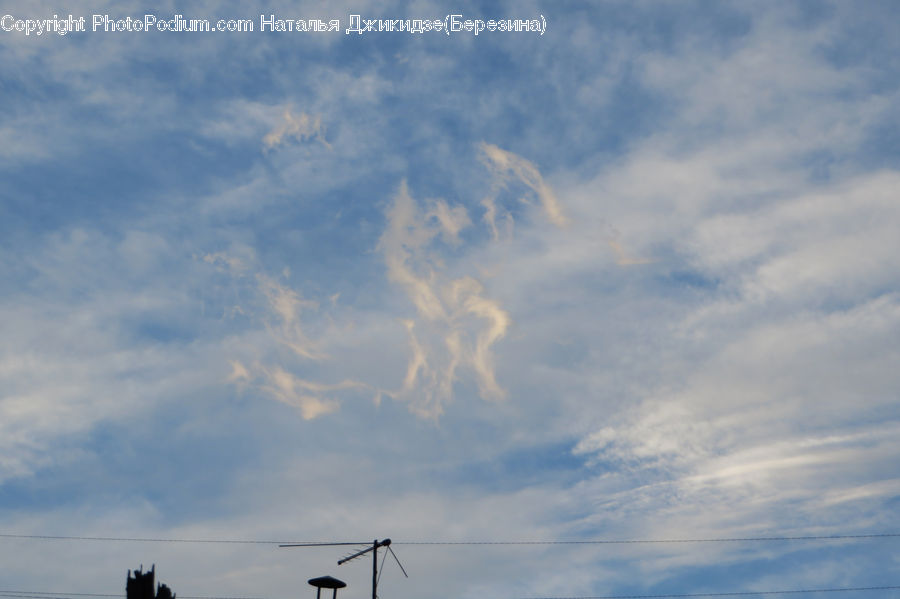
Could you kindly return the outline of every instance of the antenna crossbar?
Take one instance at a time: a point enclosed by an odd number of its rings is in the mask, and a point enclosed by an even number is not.
[[[329,543],[299,543],[279,544],[278,546],[283,548],[288,547],[311,547],[334,546],[356,546],[365,545],[369,542],[331,542]]]
[[[344,558],[338,561],[337,564],[341,565],[350,561],[369,552],[377,550],[377,548],[385,546],[389,547],[391,543],[391,539],[385,539],[382,541],[376,541],[370,546],[363,550],[359,551]]]

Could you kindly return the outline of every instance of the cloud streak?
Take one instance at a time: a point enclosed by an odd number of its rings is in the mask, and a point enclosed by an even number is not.
[[[259,287],[267,302],[270,314],[274,315],[274,322],[269,322],[267,326],[272,334],[282,344],[290,349],[300,357],[312,360],[318,360],[327,357],[319,348],[319,344],[309,338],[302,328],[300,315],[303,310],[315,310],[319,307],[317,302],[303,299],[297,291],[280,283],[276,280],[261,273],[257,278]]]
[[[502,187],[510,178],[516,179],[527,186],[538,196],[546,216],[550,222],[559,227],[564,227],[569,223],[568,219],[564,214],[562,208],[553,191],[544,181],[538,169],[529,161],[511,152],[502,149],[495,145],[480,142],[479,149],[483,163],[498,179]],[[488,202],[486,206],[489,214],[493,215],[493,202]],[[489,222],[493,223],[492,215]]]
[[[230,371],[224,380],[242,390],[252,388],[261,390],[273,399],[297,409],[304,420],[310,420],[336,412],[340,407],[339,395],[343,392],[367,388],[366,384],[347,379],[336,383],[326,383],[299,377],[285,367],[285,363],[327,363],[332,359],[322,348],[324,340],[311,338],[305,329],[304,320],[319,313],[319,303],[305,298],[296,290],[263,272],[251,277],[243,276],[252,266],[223,252],[203,256],[203,261],[216,267],[230,270],[241,284],[251,284],[257,298],[256,309],[250,309],[250,315],[263,323],[266,334],[261,340],[255,337],[248,341],[249,347],[241,347],[241,353],[265,356],[250,361],[233,358],[229,360]],[[232,308],[231,313],[248,313],[246,309]],[[285,348],[291,353],[284,355],[278,348]]]
[[[7,531],[168,538],[510,539],[669,538],[877,532],[894,526],[898,492],[898,224],[896,35],[885,7],[772,3],[761,5],[599,4],[553,11],[547,36],[497,33],[440,44],[382,33],[124,37],[97,33],[54,39],[3,35],[11,60],[2,73],[7,144],[0,223],[0,330],[0,523]],[[401,556],[413,579],[383,578],[386,593],[402,597],[596,596],[866,585],[872,573],[897,577],[897,563],[879,540],[854,542],[521,547],[514,550],[427,548]],[[296,591],[298,555],[257,546],[91,543],[75,553],[59,542],[0,542],[15,588],[41,588],[49,558],[63,589],[115,593],[122,581],[107,570],[154,560],[178,593],[208,596],[288,596]],[[334,565],[331,552],[309,552],[300,568],[313,576]],[[366,568],[348,569],[350,589],[367,589]],[[402,15],[404,6],[391,0],[380,16]]]
[[[290,106],[286,106],[283,111],[279,123],[263,137],[263,145],[266,150],[272,150],[292,140],[299,142],[310,140],[317,140],[330,150],[331,147],[325,138],[325,128],[321,119],[321,115],[312,116],[304,112],[295,114]]]
[[[420,203],[413,199],[404,180],[386,211],[386,226],[376,246],[385,263],[388,281],[401,288],[415,309],[414,317],[400,319],[407,336],[408,360],[400,389],[379,391],[376,400],[383,394],[407,402],[411,411],[427,419],[438,419],[452,399],[456,385],[472,380],[481,399],[500,400],[508,394],[497,378],[494,353],[498,343],[506,336],[513,319],[498,301],[488,296],[483,283],[466,271],[483,270],[483,264],[471,264],[470,249],[464,246],[462,235],[474,224],[465,205],[434,199]],[[327,362],[332,358],[323,350],[322,341],[309,336],[305,319],[319,310],[319,303],[305,298],[296,290],[267,275],[257,274],[254,281],[264,301],[265,325],[269,338],[291,351],[301,361]],[[355,382],[326,386],[297,377],[281,366],[245,366],[243,361],[234,360],[227,381],[241,385],[253,382],[278,401],[298,408],[305,420],[336,412],[338,404],[321,393],[373,386]],[[497,238],[495,193],[512,179],[520,182],[537,194],[545,216],[556,226],[566,226],[567,220],[557,199],[532,162],[484,142],[479,147],[481,161],[488,167],[494,179],[492,194],[480,203],[484,210],[481,222],[487,225],[495,242]],[[204,262],[243,275],[249,268],[246,262],[221,252],[204,255]],[[271,134],[268,144],[273,146],[293,131],[308,132],[311,121],[306,119],[302,128],[286,111],[287,124]],[[460,257],[448,266],[444,249],[461,249]],[[513,217],[507,213],[510,233]]]
[[[340,405],[338,400],[327,397],[328,393],[344,390],[365,387],[365,385],[351,381],[345,381],[335,384],[324,384],[302,379],[277,366],[270,368],[260,368],[259,371],[264,380],[261,387],[279,401],[299,409],[303,418],[309,420],[337,411]]]
[[[452,207],[438,200],[430,210],[423,211],[412,197],[404,180],[400,186],[387,213],[387,227],[378,244],[386,264],[388,279],[403,289],[416,310],[416,318],[402,321],[408,334],[410,356],[402,389],[387,394],[410,402],[410,409],[421,416],[436,419],[443,413],[444,405],[451,400],[459,369],[464,366],[470,367],[474,373],[480,396],[485,399],[501,399],[507,394],[497,382],[493,362],[493,346],[505,336],[510,323],[510,316],[496,301],[485,296],[483,285],[471,276],[452,278],[445,273],[441,262],[430,249],[437,236],[444,235],[450,242],[456,242],[460,231],[471,223],[464,207],[460,205]]]

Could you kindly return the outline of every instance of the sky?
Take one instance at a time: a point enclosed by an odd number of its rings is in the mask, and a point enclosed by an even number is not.
[[[183,597],[312,598],[307,579],[329,574],[347,582],[344,599],[370,596],[369,556],[338,566],[348,547],[280,548],[274,542],[391,540],[409,578],[387,560],[378,591],[382,599],[508,599],[717,593],[900,586],[900,418],[900,40],[895,2],[485,1],[273,2],[14,2],[0,1],[0,564],[0,592],[123,594],[127,570],[155,565],[159,579]],[[254,31],[92,31],[94,15],[117,19],[248,19]],[[261,31],[261,18],[339,21],[333,31]],[[413,543],[761,539],[783,540],[656,543],[458,545]],[[25,33],[26,21],[84,16],[86,31]],[[366,29],[370,19],[439,20],[440,32]],[[445,31],[467,20],[528,22],[527,31]],[[894,591],[811,593],[804,596],[888,597]]]

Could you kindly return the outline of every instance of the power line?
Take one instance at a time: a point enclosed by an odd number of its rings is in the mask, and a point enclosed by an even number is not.
[[[6,597],[20,599],[24,598],[29,599],[69,599],[74,597],[103,598],[125,598],[126,594],[82,593],[59,593],[35,591],[10,591],[0,590],[0,597]],[[258,597],[231,597],[209,596],[196,596],[182,595],[178,594],[177,597],[184,599],[265,599]]]
[[[759,596],[824,593],[870,592],[875,591],[900,590],[900,585],[886,585],[882,586],[802,589],[755,591],[738,591],[691,593],[612,595],[567,597],[533,597],[520,599],[667,599],[713,597]],[[69,599],[74,597],[123,598],[125,594],[79,593],[56,593],[33,591],[8,591],[0,590],[0,597],[7,597],[17,599]],[[177,595],[183,599],[266,599],[255,597],[234,597]]]
[[[0,597],[24,598],[39,599],[56,599],[72,597],[125,597],[125,594],[111,594],[89,593],[54,593],[35,591],[0,591]]]
[[[757,596],[785,594],[837,593],[842,592],[857,592],[891,590],[900,589],[900,585],[893,586],[857,587],[811,589],[756,591],[743,591],[700,593],[674,594],[614,595],[578,597],[544,597],[527,599],[658,599],[681,598],[712,597],[745,596]]]
[[[270,545],[284,543],[285,541],[251,540],[205,539],[150,538],[126,537],[76,536],[54,535],[42,535],[10,534],[0,533],[0,538],[14,538],[36,540],[66,540],[89,541],[126,542],[182,543],[238,544]]]
[[[402,545],[546,545],[633,544],[695,543],[734,542],[783,541],[796,541],[859,539],[884,538],[900,537],[900,533],[886,533],[884,534],[841,535],[797,536],[765,537],[694,538],[686,539],[642,539],[620,540],[572,540],[550,541],[396,541],[395,544]]]
[[[823,535],[795,536],[702,538],[666,539],[626,539],[622,540],[610,539],[581,540],[461,541],[393,541],[397,545],[474,546],[479,545],[597,545],[699,543],[802,541],[856,540],[865,539],[892,538],[900,537],[900,533],[881,533],[875,534]],[[294,544],[311,546],[344,545],[364,545],[369,542],[349,542],[262,540],[217,539],[157,538],[133,537],[90,536],[39,535],[0,533],[0,538],[11,538],[35,540],[56,540],[79,541],[176,543],[229,544],[264,545]]]

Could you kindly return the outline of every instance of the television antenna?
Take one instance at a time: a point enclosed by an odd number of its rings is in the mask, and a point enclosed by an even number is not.
[[[377,599],[377,586],[380,579],[380,575],[378,563],[378,549],[383,547],[388,550],[383,556],[381,569],[383,570],[384,561],[389,552],[407,579],[408,575],[398,558],[391,548],[391,540],[388,538],[380,541],[377,539],[373,540],[372,544],[366,548],[346,556],[338,561],[337,564],[341,565],[371,552],[373,557],[372,566],[372,591],[371,595],[372,599]],[[341,542],[343,543],[313,543],[281,544],[278,546],[283,548],[290,547],[311,547],[334,546],[346,546],[350,545],[354,546],[367,545],[367,543]]]

